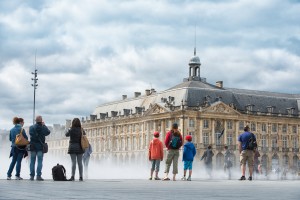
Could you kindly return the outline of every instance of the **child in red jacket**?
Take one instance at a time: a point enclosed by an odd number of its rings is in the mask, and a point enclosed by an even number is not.
[[[154,180],[161,180],[158,176],[159,169],[160,165],[160,161],[164,160],[163,159],[163,145],[161,141],[159,139],[159,132],[154,132],[154,139],[150,142],[149,149],[149,159],[152,163],[151,172],[150,171],[150,176],[149,180],[152,180],[154,170],[156,172]]]

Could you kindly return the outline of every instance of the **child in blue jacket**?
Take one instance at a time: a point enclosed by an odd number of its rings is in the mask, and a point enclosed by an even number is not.
[[[184,145],[183,152],[184,172],[184,175],[181,180],[184,180],[191,181],[192,169],[192,165],[194,158],[194,157],[196,154],[196,150],[194,144],[192,142],[192,137],[191,135],[187,135],[185,138],[186,142],[187,141]],[[186,178],[186,171],[189,170],[189,175],[187,179]]]

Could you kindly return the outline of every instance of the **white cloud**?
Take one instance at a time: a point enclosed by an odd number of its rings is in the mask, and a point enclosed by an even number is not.
[[[122,1],[118,0],[62,1],[27,1],[14,0],[0,2],[0,77],[0,128],[11,128],[11,118],[16,115],[23,116],[28,123],[32,122],[33,90],[31,78],[34,67],[34,55],[37,50],[38,82],[36,112],[43,115],[47,123],[64,123],[65,118],[87,116],[101,103],[121,99],[122,93],[132,97],[135,91],[143,92],[152,86],[158,91],[164,90],[181,82],[188,74],[188,61],[193,54],[195,31],[197,25],[197,52],[201,60],[201,76],[206,77],[208,82],[212,83],[223,79],[225,87],[256,89],[281,92],[300,93],[298,86],[300,38],[299,39],[300,4],[296,1],[265,0],[191,1]]]

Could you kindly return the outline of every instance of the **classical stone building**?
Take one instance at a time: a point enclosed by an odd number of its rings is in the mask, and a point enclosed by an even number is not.
[[[153,89],[145,91],[143,95],[136,91],[133,98],[127,98],[127,94],[122,96],[122,100],[111,102],[98,106],[90,116],[82,120],[83,126],[94,149],[93,159],[99,161],[108,159],[119,163],[130,162],[139,163],[147,161],[148,145],[154,131],[159,131],[163,140],[172,123],[177,122],[184,136],[188,134],[192,135],[197,149],[197,156],[200,157],[208,145],[212,145],[215,155],[213,160],[215,168],[223,168],[224,145],[228,145],[232,152],[235,165],[239,163],[239,153],[237,147],[237,137],[242,132],[245,125],[249,125],[252,132],[257,136],[261,162],[265,171],[275,170],[278,166],[293,169],[299,169],[299,163],[300,95],[277,93],[273,92],[228,88],[224,87],[221,80],[214,85],[207,82],[205,78],[200,77],[200,59],[195,53],[189,62],[189,77],[174,87],[158,93]],[[58,140],[51,147],[59,152],[57,145],[66,145],[67,140]],[[223,135],[219,137],[223,130]]]

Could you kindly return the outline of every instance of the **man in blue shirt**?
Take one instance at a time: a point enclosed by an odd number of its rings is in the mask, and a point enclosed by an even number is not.
[[[248,162],[249,173],[249,177],[248,180],[252,181],[252,176],[254,161],[254,150],[248,148],[248,144],[251,137],[256,141],[255,135],[253,133],[249,132],[249,126],[247,126],[244,128],[244,132],[238,137],[238,143],[240,155],[240,162],[242,174],[241,178],[238,180],[246,180],[245,176],[246,166],[246,162]]]

